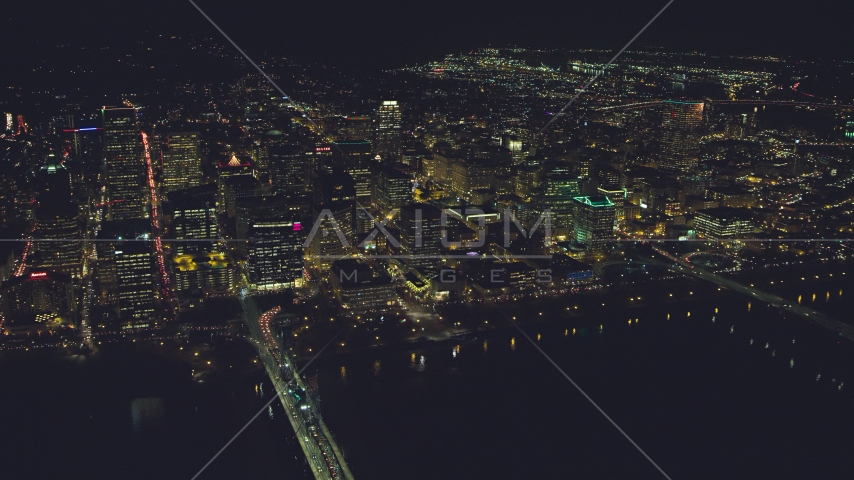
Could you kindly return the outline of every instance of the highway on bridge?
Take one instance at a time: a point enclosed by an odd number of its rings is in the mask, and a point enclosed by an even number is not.
[[[281,311],[279,307],[264,313],[260,312],[255,301],[251,297],[242,295],[240,299],[244,310],[244,318],[250,331],[252,342],[255,346],[285,410],[307,460],[316,479],[321,480],[352,480],[353,476],[348,467],[330,432],[323,421],[316,403],[307,390],[304,381],[300,376],[290,354],[283,349],[270,328],[270,321]]]

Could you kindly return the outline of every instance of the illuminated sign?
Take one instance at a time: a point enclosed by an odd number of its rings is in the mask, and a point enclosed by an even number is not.
[[[29,276],[29,278],[43,278],[47,277],[48,273],[46,272],[31,272]]]
[[[293,231],[301,231],[301,222],[294,222],[293,225]]]
[[[102,128],[96,127],[82,127],[84,128],[68,129],[64,129],[63,132],[72,133],[81,132],[94,131],[103,130]]]
[[[331,151],[331,147],[316,147],[316,152],[327,152]]]

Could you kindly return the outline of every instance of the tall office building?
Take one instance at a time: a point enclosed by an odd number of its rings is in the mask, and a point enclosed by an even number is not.
[[[524,159],[523,140],[514,135],[503,135],[501,138],[501,145],[511,151],[514,164],[520,164]]]
[[[162,189],[164,193],[200,186],[202,177],[201,168],[200,137],[199,132],[174,132],[161,134],[159,138],[163,171]]]
[[[71,202],[72,187],[71,176],[63,161],[51,151],[47,156],[43,164],[35,174],[35,182],[38,188],[35,192],[36,196],[40,201],[44,200],[48,203],[52,203],[49,199],[60,202]]]
[[[207,253],[215,251],[218,235],[218,228],[216,216],[216,201],[217,187],[213,183],[188,189],[176,191],[167,195],[167,211],[171,213],[173,237],[177,240],[191,240],[187,242],[174,242],[172,246],[175,255],[189,255]]]
[[[142,242],[119,242],[113,252],[118,291],[117,292],[121,323],[123,329],[143,328],[154,326],[154,305],[156,280],[154,274],[154,257],[150,244]]]
[[[575,240],[578,244],[584,244],[588,250],[600,250],[605,247],[607,242],[615,238],[616,206],[605,196],[584,196],[574,198],[575,204],[574,208],[573,221]]]
[[[699,101],[684,101],[666,100],[662,121],[661,154],[659,165],[662,171],[673,173],[687,173],[696,170],[698,164],[699,144],[703,119],[704,103]]]
[[[620,188],[620,172],[612,167],[600,168],[597,174],[598,186],[606,190],[615,190]]]
[[[353,177],[355,184],[357,200],[361,205],[369,205],[371,198],[371,167],[372,159],[370,142],[362,140],[360,141],[345,141],[333,142],[332,146],[333,162],[334,170],[346,172]]]
[[[65,202],[49,203],[42,201],[36,211],[36,221],[35,238],[45,241],[35,242],[32,263],[39,268],[64,274],[73,279],[78,279],[82,278],[83,253],[82,232],[79,220],[79,211],[77,205],[67,200]]]
[[[457,161],[451,165],[451,188],[459,197],[471,202],[477,194],[477,190],[486,190],[490,189],[495,175],[499,172],[498,166],[493,159],[477,158],[468,158]]]
[[[116,306],[118,302],[119,279],[117,275],[117,267],[116,262],[117,252],[123,252],[121,245],[128,239],[145,240],[150,238],[151,222],[143,219],[128,219],[130,220],[109,221],[103,222],[95,244],[97,255],[97,274],[93,276],[97,283],[99,303],[108,306]],[[147,245],[140,241],[139,245]],[[153,291],[153,285],[148,286]]]
[[[372,123],[372,118],[365,116],[348,116],[343,118],[340,124],[340,139],[346,141],[363,141],[370,140],[373,135],[371,131]]]
[[[395,161],[399,160],[402,154],[401,121],[401,109],[396,100],[387,100],[382,102],[377,111],[377,117],[378,121],[376,139],[376,151],[383,161]]]
[[[399,217],[394,221],[400,232],[400,252],[404,257],[407,263],[416,266],[428,268],[437,268],[440,262],[438,257],[443,251],[442,241],[443,231],[441,224],[441,211],[433,205],[417,203],[401,206]]]
[[[62,160],[51,152],[35,175],[37,205],[34,210],[35,222],[35,238],[46,241],[34,243],[31,259],[32,265],[49,271],[62,273],[74,279],[80,279],[82,275],[83,253],[79,210],[71,195],[71,177]]]
[[[308,251],[308,258],[319,270],[328,270],[333,260],[348,255],[355,240],[356,204],[356,195],[355,182],[349,174],[343,173],[320,175],[316,180],[312,212],[312,231],[317,223],[317,230],[311,239]],[[333,218],[326,218],[320,214],[325,211]],[[344,243],[339,237],[339,232],[344,238]]]
[[[227,294],[234,283],[234,270],[217,242],[218,234],[218,225],[216,215],[216,200],[217,188],[214,183],[177,191],[168,194],[167,211],[171,214],[173,237],[178,240],[189,240],[185,242],[176,241],[171,243],[174,254],[172,258],[173,290],[179,294],[179,299],[186,298],[197,299],[206,295]]]
[[[574,206],[574,198],[581,194],[581,181],[576,175],[557,173],[546,175],[545,182],[545,188],[542,199],[542,203],[543,207],[549,209],[551,215],[552,227],[557,231],[557,235],[565,235],[568,231],[572,224],[572,217]]]
[[[372,200],[373,206],[383,215],[390,215],[395,209],[412,202],[412,191],[413,180],[411,176],[389,166],[384,166],[377,169],[373,181],[374,194]]]
[[[253,221],[249,229],[248,254],[248,279],[253,290],[278,290],[302,286],[304,257],[303,244],[306,233],[303,229],[303,220],[285,219],[284,215],[277,218],[260,219]]]
[[[108,217],[115,220],[125,218],[147,218],[147,184],[141,139],[137,121],[137,112],[135,108],[127,107],[106,107],[101,110],[104,130],[105,178],[109,208]]]
[[[308,222],[311,212],[311,198],[307,195],[265,195],[237,199],[235,220],[236,228],[236,239],[243,240],[248,239],[249,229],[253,222],[259,219],[282,218],[302,219],[303,222]],[[246,245],[242,242],[238,242],[238,250],[242,253],[246,252],[241,247]]]
[[[306,192],[310,176],[309,161],[304,149],[298,145],[289,145],[276,145],[268,147],[268,159],[273,192],[288,194]]]
[[[228,162],[220,162],[217,166],[218,185],[217,206],[217,213],[222,214],[228,213],[228,217],[234,217],[233,205],[234,198],[242,198],[246,196],[252,196],[256,194],[255,189],[258,185],[255,168],[254,164],[250,158],[233,155]],[[232,210],[229,213],[229,206]],[[239,178],[243,180],[235,180]]]
[[[224,192],[221,198],[222,206],[222,211],[228,219],[233,219],[236,215],[236,203],[239,199],[257,196],[263,193],[262,188],[263,186],[257,178],[249,176],[238,176],[234,177],[225,178],[222,182],[221,190]]]

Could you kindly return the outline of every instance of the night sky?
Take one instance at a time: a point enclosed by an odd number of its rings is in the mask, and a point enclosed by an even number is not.
[[[566,1],[448,0],[412,2],[385,0],[358,1],[318,0],[297,2],[262,0],[223,1],[198,0],[199,4],[251,55],[266,52],[345,67],[388,68],[409,65],[482,46],[506,46],[620,49],[667,1],[598,0],[591,2]],[[854,22],[854,11],[846,2],[827,0],[804,2],[789,0],[677,0],[639,39],[635,46],[726,53],[788,54],[810,58],[853,58],[851,26]],[[42,47],[65,41],[112,46],[123,39],[143,39],[147,32],[212,36],[219,35],[186,0],[155,0],[140,2],[89,0],[60,3],[42,0],[10,2],[3,8],[2,37],[4,63],[41,52]]]

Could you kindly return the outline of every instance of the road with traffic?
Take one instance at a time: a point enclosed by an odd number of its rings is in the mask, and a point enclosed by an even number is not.
[[[241,295],[240,300],[244,310],[244,318],[249,328],[252,342],[257,349],[270,379],[284,408],[307,460],[316,479],[321,480],[351,480],[353,477],[334,439],[322,418],[316,401],[309,392],[297,369],[292,357],[281,345],[271,328],[271,322],[280,311],[280,306],[261,314],[253,297]]]

